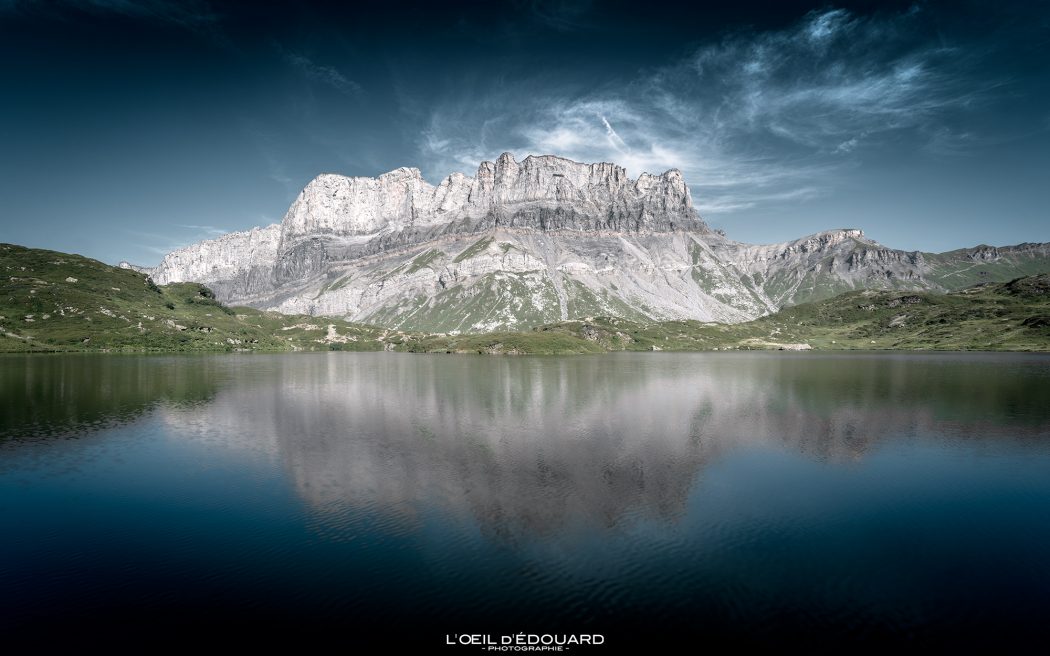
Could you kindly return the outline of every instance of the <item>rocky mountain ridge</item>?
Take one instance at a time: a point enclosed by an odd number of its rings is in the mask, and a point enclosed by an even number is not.
[[[417,168],[401,168],[374,178],[321,174],[309,183],[289,209],[281,225],[283,241],[323,235],[349,237],[368,236],[415,227],[440,225],[469,219],[502,218],[502,224],[549,228],[632,230],[653,229],[675,217],[689,219],[692,201],[680,172],[672,169],[660,176],[644,174],[631,181],[624,168],[608,163],[582,164],[554,156],[528,157],[519,163],[507,152],[494,162],[482,162],[474,178],[454,172],[435,187],[426,182]],[[562,213],[551,223],[549,214],[529,211],[555,203]]]
[[[555,156],[529,156],[519,163],[507,152],[493,162],[482,162],[474,178],[454,173],[435,186],[426,182],[417,169],[403,168],[372,178],[321,174],[304,188],[279,224],[229,234],[169,253],[149,274],[160,284],[188,281],[208,284],[222,301],[291,313],[336,316],[402,329],[459,332],[517,329],[584,316],[606,315],[638,320],[746,321],[791,305],[861,288],[947,291],[986,281],[1001,280],[1050,270],[1050,244],[1034,244],[997,248],[983,246],[940,254],[885,248],[856,229],[831,230],[781,244],[753,245],[734,241],[709,228],[694,210],[688,186],[677,170],[631,179],[623,168],[609,163],[583,164]]]

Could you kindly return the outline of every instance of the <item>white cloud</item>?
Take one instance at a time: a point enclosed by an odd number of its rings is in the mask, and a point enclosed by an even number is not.
[[[195,243],[210,239],[214,239],[228,233],[230,231],[219,227],[208,225],[182,224],[170,224],[172,230],[163,232],[149,232],[137,230],[126,230],[125,232],[139,240],[135,245],[143,251],[162,256]]]
[[[220,236],[228,233],[229,231],[225,229],[207,225],[179,224],[176,227],[202,232],[210,237]]]
[[[292,52],[283,52],[284,60],[302,72],[307,79],[330,87],[347,96],[356,97],[362,93],[362,87],[356,82],[348,78],[337,69],[331,66],[318,64],[303,54]]]
[[[842,142],[836,146],[835,151],[842,153],[848,153],[854,150],[858,146],[859,142],[858,137],[853,137]]]
[[[626,167],[631,175],[680,168],[693,189],[694,199],[702,212],[723,213],[777,203],[802,201],[824,194],[842,172],[858,163],[868,147],[894,131],[910,130],[931,149],[949,150],[944,141],[963,147],[962,135],[941,128],[942,118],[984,94],[955,72],[964,58],[939,44],[931,45],[917,22],[921,11],[882,18],[861,18],[839,8],[809,15],[784,31],[730,35],[669,66],[641,73],[628,84],[587,91],[553,88],[547,79],[492,89],[464,91],[433,108],[419,143],[426,173],[437,178],[455,169],[472,173],[478,162],[508,150],[521,157],[531,154],[555,154],[581,161],[613,161]]]
[[[610,144],[618,151],[625,154],[629,149],[627,145],[614,129],[605,116],[599,116],[606,129],[606,133],[609,139]]]
[[[835,9],[818,14],[808,21],[805,31],[810,40],[817,41],[822,41],[828,39],[848,26],[848,14],[845,10],[839,9]]]

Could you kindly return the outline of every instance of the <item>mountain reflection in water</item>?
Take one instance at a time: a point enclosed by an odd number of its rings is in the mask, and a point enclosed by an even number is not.
[[[410,524],[420,505],[440,505],[443,510],[475,519],[483,530],[502,537],[554,531],[580,521],[611,528],[628,518],[639,516],[674,522],[705,465],[734,449],[771,447],[837,463],[858,460],[884,439],[1025,440],[1047,435],[1045,392],[1018,374],[1025,366],[982,368],[980,357],[927,356],[922,366],[915,366],[914,356],[862,358],[751,355],[528,358],[357,356],[327,355],[280,359],[253,367],[245,382],[224,389],[202,407],[165,409],[164,416],[173,431],[267,449],[291,472],[298,493],[318,512],[339,514],[349,507],[381,509]]]
[[[385,353],[321,353],[280,355],[0,357],[0,628],[11,645],[15,629],[32,640],[79,641],[93,634],[133,641],[209,636],[209,644],[272,646],[273,636],[326,645],[351,635],[358,647],[370,636],[424,653],[442,648],[446,633],[603,633],[607,650],[665,651],[682,637],[817,649],[886,643],[915,646],[962,641],[971,649],[1021,645],[1042,626],[1050,601],[1050,359],[1022,354],[664,353],[567,357],[423,356]]]

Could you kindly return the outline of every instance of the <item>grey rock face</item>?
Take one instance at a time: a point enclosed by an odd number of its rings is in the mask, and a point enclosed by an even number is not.
[[[154,270],[150,267],[136,265],[127,261],[120,261],[117,266],[122,269],[132,270],[141,273],[145,273],[147,274]]]
[[[545,229],[543,209],[557,208],[563,212],[550,227],[589,229],[635,230],[678,218],[689,218],[692,200],[679,172],[672,170],[659,177],[644,174],[632,182],[623,168],[612,164],[582,164],[556,157],[529,157],[519,163],[507,152],[494,163],[483,161],[473,179],[457,173],[448,176],[435,188],[422,179],[419,169],[403,168],[372,178],[352,178],[330,174],[319,175],[305,187],[282,221],[282,241],[315,236],[369,236],[423,226],[433,226],[464,219],[480,219],[489,216]]]
[[[749,320],[785,306],[860,288],[954,289],[985,280],[1002,280],[1048,269],[1050,244],[998,248],[984,247],[942,254],[899,251],[879,245],[855,229],[832,230],[782,244],[753,245],[736,242],[710,230],[695,212],[689,190],[678,170],[630,179],[623,168],[609,163],[583,164],[554,156],[527,157],[520,163],[507,153],[494,162],[482,162],[474,178],[453,173],[435,187],[423,180],[418,169],[402,168],[372,179],[325,174],[308,183],[279,224],[226,235],[170,253],[151,273],[157,284],[190,280],[210,285],[222,301],[288,312],[338,316],[399,328],[448,332],[527,328],[545,322],[601,314],[652,320],[685,319],[731,322]]]

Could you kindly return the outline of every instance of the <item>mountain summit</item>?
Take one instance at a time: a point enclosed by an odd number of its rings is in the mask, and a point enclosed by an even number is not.
[[[986,247],[934,254],[889,249],[869,239],[858,229],[831,230],[782,244],[754,245],[733,241],[709,229],[693,207],[690,191],[678,170],[631,179],[624,168],[610,163],[585,164],[554,156],[530,156],[519,162],[506,152],[494,162],[482,162],[473,178],[454,172],[435,186],[425,182],[417,168],[400,168],[373,178],[323,174],[308,183],[279,224],[226,235],[169,253],[150,273],[159,284],[187,281],[208,284],[222,301],[287,312],[337,316],[397,328],[447,332],[522,329],[543,323],[599,314],[639,320],[695,319],[703,321],[740,322],[773,312],[784,306],[860,288],[948,290],[1050,270],[1050,244],[1031,244],[993,249]]]
[[[689,192],[678,170],[671,170],[660,176],[644,174],[631,181],[624,168],[609,163],[583,164],[555,156],[528,157],[519,163],[507,152],[494,162],[482,162],[474,178],[454,172],[435,187],[427,183],[416,168],[401,168],[374,178],[322,174],[309,183],[290,208],[282,223],[283,238],[322,235],[344,237],[444,224],[454,221],[493,219],[502,225],[554,229],[637,231],[657,228],[670,221],[696,221]]]

